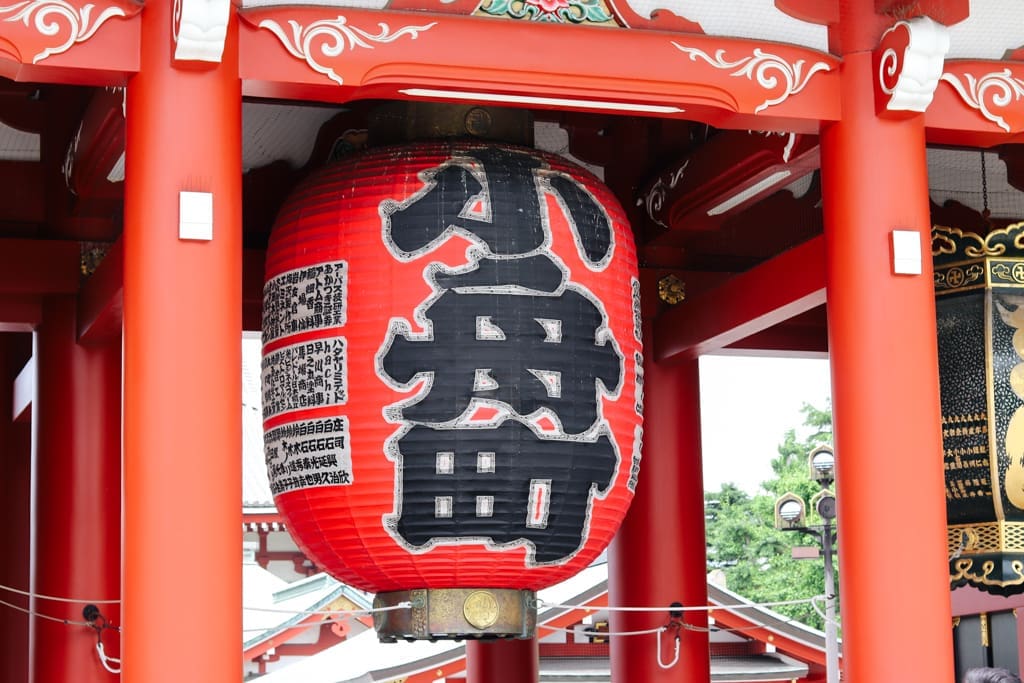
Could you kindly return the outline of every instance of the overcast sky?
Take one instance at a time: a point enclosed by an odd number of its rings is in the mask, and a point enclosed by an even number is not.
[[[726,356],[704,356],[700,358],[702,429],[702,443],[705,490],[717,490],[725,481],[731,481],[749,493],[756,493],[761,482],[772,477],[770,465],[787,430],[802,427],[803,416],[799,408],[806,402],[818,408],[826,408],[830,395],[828,360],[821,359],[770,358]]]

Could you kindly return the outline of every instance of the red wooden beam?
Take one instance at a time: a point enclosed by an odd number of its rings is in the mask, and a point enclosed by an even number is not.
[[[256,513],[243,511],[243,526],[247,525],[270,524],[283,524],[283,519],[279,513],[275,511],[271,512]]]
[[[793,17],[804,21],[826,25],[831,25],[839,23],[839,0],[774,0],[777,8]]]
[[[828,358],[827,331],[824,327],[819,328],[791,325],[784,323],[749,336],[721,350],[720,353],[727,354],[732,352],[736,355],[770,357]]]
[[[823,665],[825,658],[824,650],[819,648],[814,645],[789,637],[777,630],[744,616],[745,609],[738,609],[730,610],[722,606],[709,612],[709,616],[714,618],[715,624],[726,629],[737,629],[745,637],[753,638],[759,641],[772,643],[776,650],[810,665],[815,664]]]
[[[76,143],[70,152],[69,167],[69,186],[79,199],[86,202],[97,198],[121,202],[123,195],[123,183],[119,180],[111,180],[115,168],[122,159],[125,149],[124,92],[120,89],[102,89],[95,92],[88,105],[80,125]]]
[[[951,591],[952,612],[954,616],[970,615],[1007,610],[1020,611],[1024,606],[1024,595],[1003,596],[986,593],[973,586],[963,586]]]
[[[320,609],[307,615],[296,624],[270,637],[251,646],[243,651],[243,659],[247,661],[254,660],[274,648],[277,656],[310,656],[345,640],[350,626],[341,621],[334,621],[331,616],[323,614]],[[312,628],[319,629],[318,639],[311,643],[298,644],[288,642]],[[339,627],[337,632],[334,627]]]
[[[895,18],[906,17],[927,16],[939,23],[950,26],[965,20],[970,14],[968,0],[875,0],[875,12],[881,15],[886,14]]]
[[[82,286],[78,303],[78,333],[81,343],[96,343],[121,333],[123,306],[123,247],[120,239],[114,245],[95,271]],[[243,330],[260,330],[265,251],[253,249],[243,253]],[[31,331],[38,323],[37,304],[33,306],[31,301],[6,297],[0,301],[0,331]],[[47,244],[66,244],[49,242],[36,242],[25,240],[7,240],[12,246]],[[0,268],[9,252],[0,242]],[[55,282],[43,292],[48,293],[59,291],[58,286],[67,286]],[[5,273],[0,276],[0,294],[4,291]],[[74,243],[76,270],[79,258],[78,246]],[[27,257],[35,253],[19,252]]]
[[[108,86],[125,84],[127,75],[139,70],[140,23],[137,19],[144,3],[131,0],[103,0],[87,3],[80,0],[62,3],[63,20],[54,21],[46,14],[52,7],[40,2],[27,8],[23,2],[0,8],[0,20],[5,21],[3,34],[0,38],[0,75],[16,81]],[[45,32],[36,26],[49,19]]]
[[[10,295],[0,297],[0,332],[31,332],[42,322],[42,314],[40,297],[31,295]]]
[[[298,643],[288,642],[274,647],[276,657],[306,657],[314,655],[332,646],[342,642],[346,639],[349,627],[345,622],[335,622],[320,624],[320,635],[317,641],[312,643]]]
[[[121,333],[123,317],[123,240],[118,240],[111,248],[94,272],[84,284],[78,297],[77,308],[78,340],[83,344],[96,343],[118,337]]]
[[[65,294],[78,292],[80,273],[80,245],[76,242],[68,241],[17,239],[0,240],[0,294]]]
[[[730,353],[768,357],[828,358],[828,348],[827,317],[825,307],[821,306],[763,331],[749,336],[723,349],[721,353],[726,354]]]
[[[736,212],[812,172],[819,167],[819,150],[817,136],[790,134],[760,134],[747,131],[727,131],[718,134],[691,154],[672,165],[648,184],[642,194],[647,215],[655,223],[673,230],[708,230],[717,228],[730,212]]]
[[[1024,64],[1015,61],[954,59],[946,62],[932,102],[925,114],[926,132],[929,142],[936,143],[990,147],[997,144],[1014,143],[1024,140],[1024,110],[1019,97],[1001,96],[1002,92],[1013,92],[1014,85],[1024,78]]]
[[[735,276],[721,285],[662,314],[655,322],[654,342],[656,358],[661,362],[681,360],[716,351],[825,303],[825,238],[818,236],[750,270]]]
[[[0,221],[16,223],[38,224],[44,222],[46,213],[43,165],[37,161],[13,161],[1,160],[0,165],[0,184],[4,188],[5,196],[9,198],[0,209]]]
[[[590,29],[537,22],[514,22],[420,12],[410,13],[349,8],[340,20],[336,8],[290,5],[249,7],[240,11],[240,71],[245,95],[343,102],[358,99],[380,98],[491,102],[554,109],[598,110],[634,114],[653,114],[704,121],[718,127],[739,129],[817,131],[820,122],[839,119],[837,92],[839,59],[804,47],[733,38],[648,30],[603,31],[598,41]],[[340,35],[369,30],[380,31],[382,26],[389,38],[372,49],[348,49],[329,54],[305,46],[306,37],[334,29]],[[737,66],[763,60],[766,50],[778,62],[802,67],[799,93],[781,79],[770,80],[735,74]],[[565,69],[565,55],[573,55],[574,64],[587,64],[585,71]]]

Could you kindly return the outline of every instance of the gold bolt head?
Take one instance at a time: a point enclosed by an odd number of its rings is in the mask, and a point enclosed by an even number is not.
[[[658,295],[660,300],[671,305],[675,305],[685,300],[686,296],[685,287],[685,283],[675,275],[670,274],[661,278],[658,282]]]

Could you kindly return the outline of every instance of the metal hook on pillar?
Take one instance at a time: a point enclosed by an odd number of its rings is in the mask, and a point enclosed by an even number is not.
[[[103,667],[109,672],[115,674],[121,674],[121,659],[108,656],[105,651],[102,641],[102,632],[107,629],[120,630],[117,626],[112,626],[95,605],[89,604],[83,608],[83,617],[90,627],[95,630],[97,639],[96,648],[97,654]]]

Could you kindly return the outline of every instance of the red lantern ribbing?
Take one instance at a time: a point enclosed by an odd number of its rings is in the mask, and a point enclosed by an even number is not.
[[[429,624],[396,611],[378,620],[378,632],[406,637],[532,635],[531,592],[569,577],[594,560],[612,538],[632,498],[638,474],[641,425],[639,294],[635,246],[621,207],[597,178],[561,158],[526,148],[480,142],[436,142],[381,148],[323,169],[298,188],[279,214],[268,250],[264,299],[263,393],[267,465],[277,505],[302,549],[321,567],[348,584],[377,593],[379,606],[411,600],[426,616],[447,612],[446,622]]]

